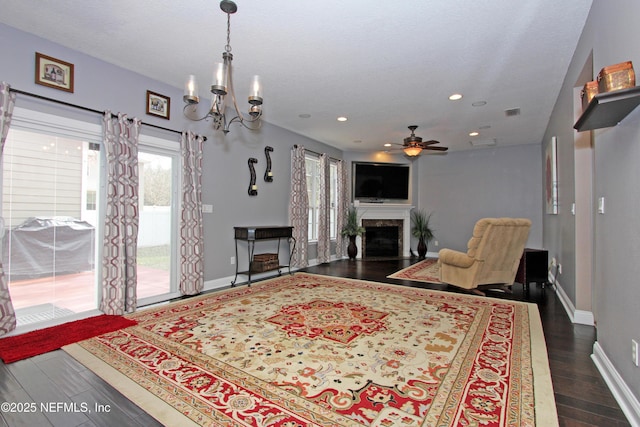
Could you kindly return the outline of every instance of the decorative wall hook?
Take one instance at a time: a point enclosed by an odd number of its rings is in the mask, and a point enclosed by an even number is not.
[[[258,160],[255,158],[249,158],[248,160],[248,164],[250,172],[250,184],[248,190],[248,194],[251,196],[255,196],[259,193],[257,191],[256,178],[256,174],[254,166],[255,163],[258,163]]]
[[[274,151],[273,147],[269,146],[266,146],[264,150],[265,152],[266,160],[266,164],[267,164],[264,176],[264,181],[267,182],[273,182],[272,163],[270,155],[271,154],[269,153]]]

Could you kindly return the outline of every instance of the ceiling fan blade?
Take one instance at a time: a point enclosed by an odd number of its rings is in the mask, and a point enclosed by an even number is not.
[[[441,141],[433,140],[429,140],[424,142],[421,144],[426,146],[428,145],[439,144],[440,142]]]
[[[447,151],[448,149],[448,147],[430,146],[424,147],[425,150],[442,151]]]

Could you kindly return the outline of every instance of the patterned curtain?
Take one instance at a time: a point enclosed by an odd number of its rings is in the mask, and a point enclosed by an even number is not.
[[[345,249],[346,243],[346,239],[343,238],[341,231],[344,225],[344,220],[349,206],[348,179],[346,173],[346,169],[342,160],[337,161],[337,200],[336,223],[337,236],[336,237],[336,255],[338,259],[342,258],[346,253]]]
[[[15,329],[16,325],[16,318],[14,308],[11,301],[8,285],[5,280],[2,261],[0,258],[0,335],[3,335]],[[5,143],[9,129],[16,96],[15,93],[10,92],[10,85],[4,82],[0,82],[0,161],[1,161]],[[0,217],[0,237],[4,237],[4,219]]]
[[[138,190],[139,182],[138,159],[138,140],[141,121],[136,118],[129,120],[125,114],[118,114],[117,120],[113,119],[110,111],[106,111],[103,120],[103,135],[106,157],[107,180],[106,191],[106,210],[103,245],[102,270],[102,281],[101,285],[102,295],[100,308],[105,314],[118,315],[135,311],[137,300],[136,290],[137,282],[137,241],[139,217],[138,212]]]
[[[296,240],[295,250],[292,257],[291,264],[292,267],[302,268],[308,266],[308,251],[307,253],[309,205],[306,180],[305,151],[304,147],[296,145],[292,148],[291,157],[291,193],[289,205],[289,213],[290,223],[293,227],[293,236]]]
[[[204,268],[203,251],[204,253],[202,206],[202,169],[203,137],[195,135],[191,132],[183,132],[181,142],[182,168],[182,201],[180,231],[180,292],[184,295],[194,295],[200,293],[204,286]]]
[[[319,195],[320,199],[319,206],[317,255],[318,263],[325,263],[330,261],[330,200],[329,196],[330,188],[328,168],[328,156],[325,154],[321,154],[319,160]]]

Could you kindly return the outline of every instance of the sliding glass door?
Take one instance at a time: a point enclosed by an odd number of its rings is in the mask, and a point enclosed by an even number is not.
[[[80,316],[99,307],[100,264],[104,205],[104,150],[102,146],[102,128],[98,121],[88,123],[16,108],[2,157],[1,169],[2,189],[0,196],[1,215],[0,224],[2,261],[19,327],[34,323],[53,322],[62,317]],[[139,147],[139,168],[140,182],[137,297],[139,305],[165,300],[177,295],[177,224],[179,208],[179,142],[141,135]]]
[[[18,326],[52,320],[97,308],[96,276],[97,242],[97,201],[99,194],[99,175],[100,161],[99,142],[90,140],[90,132],[81,140],[73,131],[42,133],[34,125],[32,129],[20,125],[28,124],[17,118],[8,135],[2,158],[2,256],[5,275],[17,316]]]
[[[149,139],[139,150],[140,196],[139,212],[140,216],[138,239],[138,305],[165,299],[176,294],[177,283],[176,276],[176,253],[177,207],[178,169],[179,159],[177,150],[162,148],[162,144],[151,145]],[[178,148],[175,143],[173,148]]]

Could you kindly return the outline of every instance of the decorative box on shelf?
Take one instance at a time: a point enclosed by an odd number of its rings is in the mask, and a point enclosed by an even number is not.
[[[598,93],[602,93],[631,88],[635,86],[635,74],[631,60],[620,63],[602,68],[597,77],[598,87]]]
[[[583,90],[581,91],[582,105],[583,111],[585,110],[593,98],[594,96],[598,94],[598,82],[594,80],[594,81],[587,82],[584,86]]]
[[[252,261],[251,266],[251,272],[263,272],[279,268],[279,263],[278,254],[274,253],[262,253],[260,254],[255,254]]]

